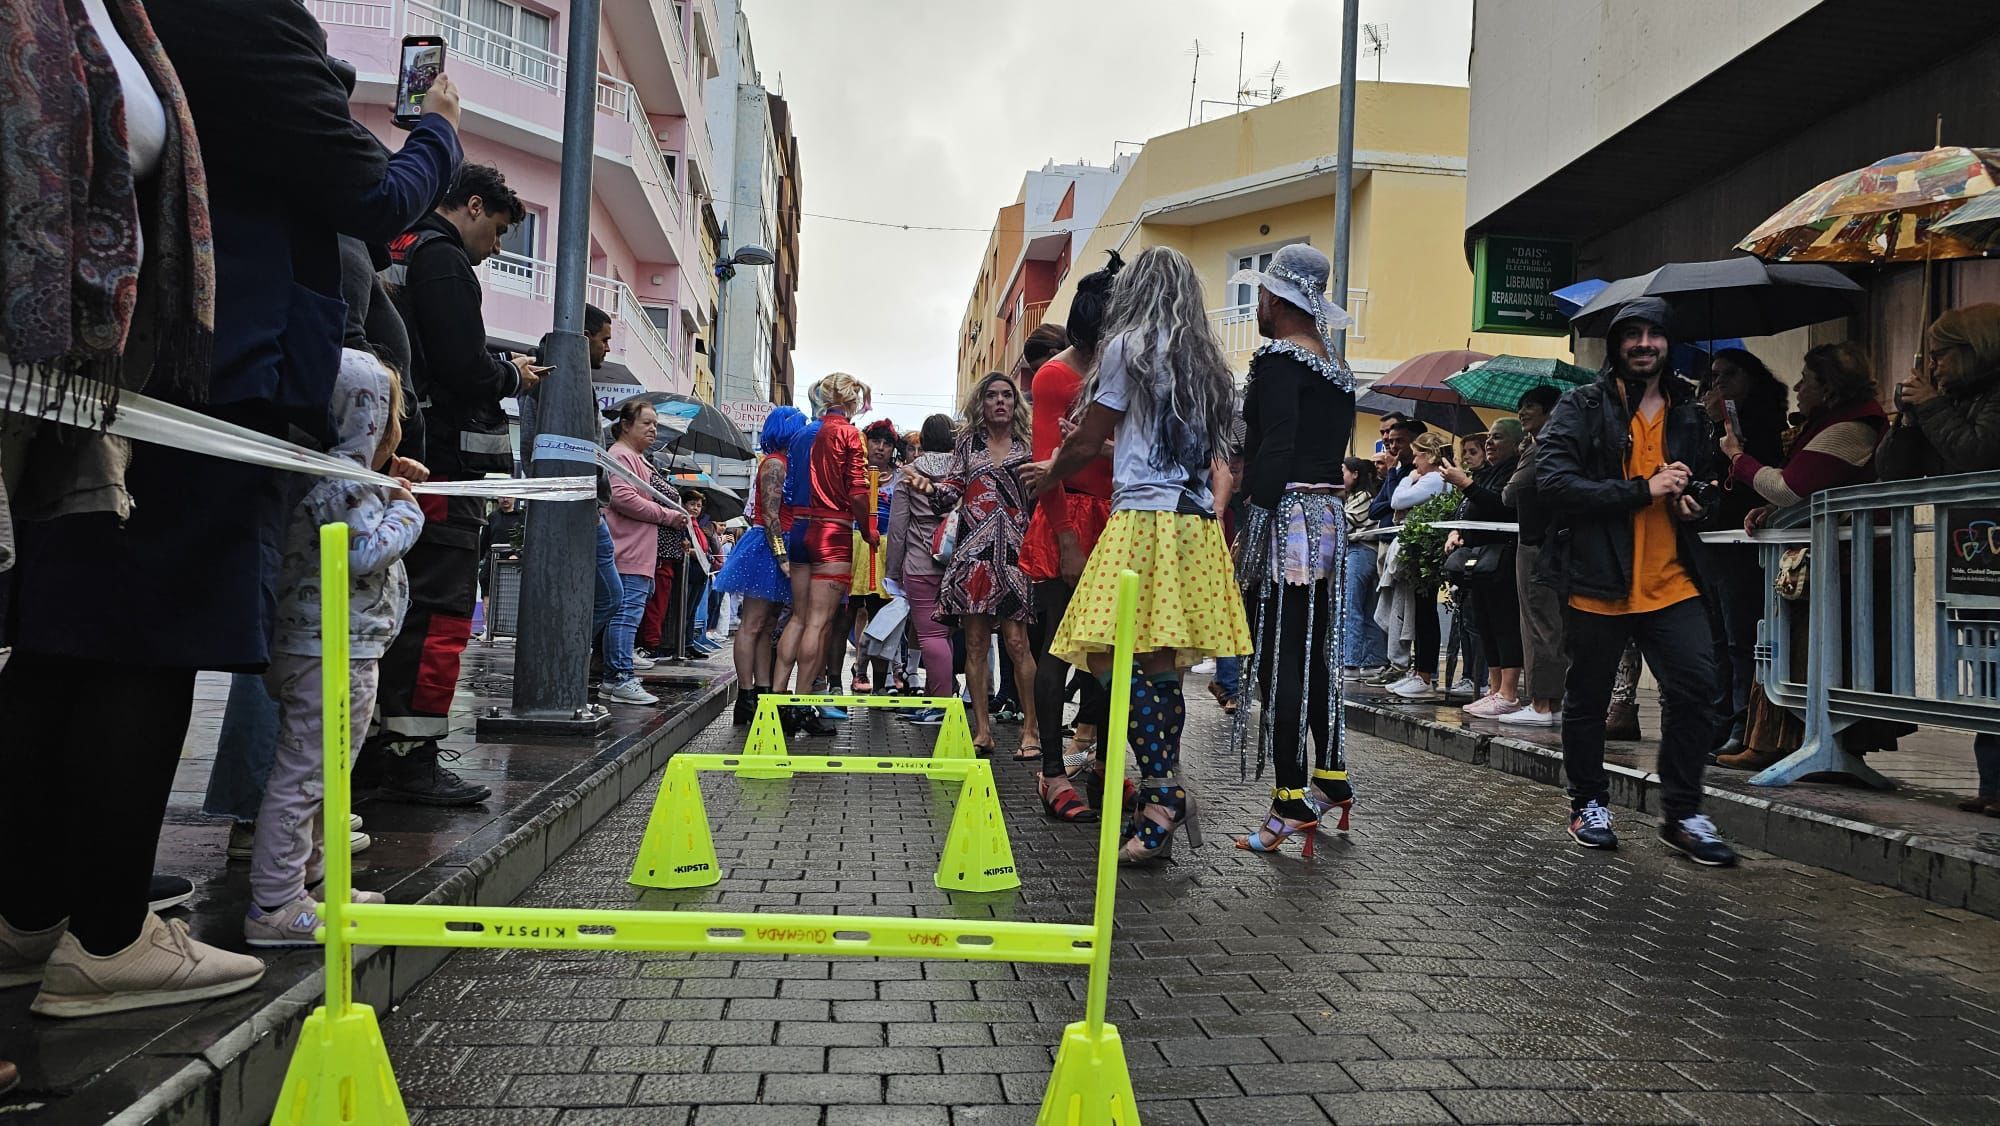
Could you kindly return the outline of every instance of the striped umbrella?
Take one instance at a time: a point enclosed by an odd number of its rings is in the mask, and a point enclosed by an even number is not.
[[[1444,383],[1471,405],[1512,411],[1518,406],[1521,396],[1534,387],[1551,385],[1559,390],[1593,381],[1597,375],[1590,370],[1554,359],[1501,355],[1448,377]]]

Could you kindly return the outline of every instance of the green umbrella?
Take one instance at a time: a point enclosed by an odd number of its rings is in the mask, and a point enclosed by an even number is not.
[[[1559,390],[1593,381],[1598,373],[1560,360],[1501,355],[1446,378],[1445,384],[1472,405],[1504,410],[1515,410],[1523,393],[1537,386],[1553,386]]]

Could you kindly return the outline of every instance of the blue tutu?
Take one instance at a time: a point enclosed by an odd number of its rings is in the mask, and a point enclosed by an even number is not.
[[[716,580],[716,589],[722,593],[786,604],[791,601],[791,586],[771,550],[765,528],[759,526],[748,529],[731,550]]]

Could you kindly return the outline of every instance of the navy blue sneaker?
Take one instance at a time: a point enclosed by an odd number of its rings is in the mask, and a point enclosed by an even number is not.
[[[1661,841],[1700,864],[1715,867],[1731,867],[1736,865],[1739,858],[1732,848],[1720,838],[1712,821],[1705,816],[1697,814],[1677,821],[1670,820],[1662,822],[1659,835]]]
[[[1593,800],[1583,808],[1573,811],[1568,828],[1569,834],[1576,843],[1585,848],[1610,850],[1617,848],[1617,839],[1612,827],[1612,813],[1602,802]]]
[[[943,723],[945,716],[944,708],[924,708],[905,713],[904,717],[906,721],[914,725],[927,726],[939,726]]]

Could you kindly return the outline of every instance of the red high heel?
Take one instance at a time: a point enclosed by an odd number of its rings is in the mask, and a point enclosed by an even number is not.
[[[1302,837],[1302,857],[1310,859],[1314,853],[1316,831],[1321,823],[1317,820],[1295,822],[1273,812],[1262,827],[1235,840],[1236,848],[1259,853],[1274,853],[1280,851],[1284,842],[1295,835]],[[1273,788],[1274,801],[1282,802],[1288,800],[1305,801],[1306,791]],[[1272,839],[1268,846],[1263,843],[1263,834],[1269,834]]]
[[[1312,773],[1314,782],[1305,800],[1320,816],[1320,824],[1325,823],[1327,813],[1338,809],[1339,815],[1334,831],[1349,832],[1351,813],[1354,802],[1351,785],[1348,785],[1348,773],[1344,770],[1337,771],[1314,769]],[[1327,796],[1324,787],[1325,783],[1337,783],[1348,788],[1350,796],[1339,800],[1333,800]]]

